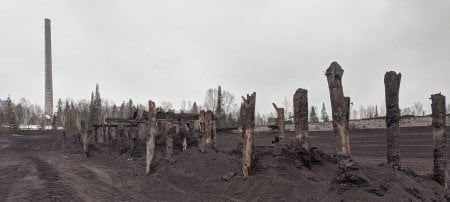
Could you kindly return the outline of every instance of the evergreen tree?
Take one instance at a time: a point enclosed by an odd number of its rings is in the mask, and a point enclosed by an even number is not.
[[[315,123],[319,122],[319,119],[316,112],[316,108],[315,110],[316,107],[312,106],[311,108],[310,117],[310,122]]]
[[[63,104],[61,99],[59,97],[58,103],[57,101],[57,106],[56,121],[56,125],[59,126],[63,126]]]
[[[223,97],[222,92],[220,84],[218,87],[217,96],[217,102],[215,112],[216,117],[217,115],[218,122],[217,126],[218,128],[222,128],[226,127],[227,123],[227,117],[225,113],[224,114],[223,103]]]
[[[126,118],[129,119],[133,117],[133,114],[135,109],[134,104],[132,100],[133,99],[129,99],[128,104],[127,102],[127,107],[128,111],[127,109],[127,114]]]
[[[96,110],[96,104],[94,94],[94,92],[91,93],[91,98],[89,108],[89,119],[87,125],[88,126],[95,124],[96,124],[97,120],[98,120]]]
[[[71,119],[70,106],[68,101],[67,100],[65,105],[64,112],[64,129],[69,130],[70,130]]]
[[[113,118],[117,118],[117,107],[115,103],[112,108],[112,113],[111,117]]]
[[[199,114],[199,110],[197,105],[195,101],[192,106],[191,111],[190,113],[197,114]]]
[[[99,84],[96,84],[95,101],[94,100],[96,118],[95,120],[95,124],[99,124],[103,122],[101,110],[102,106],[101,107],[102,102],[99,90]]]
[[[125,113],[125,102],[123,102],[120,107],[119,114],[119,118],[125,118],[126,114]]]
[[[16,117],[14,113],[14,105],[11,100],[9,96],[8,97],[6,100],[6,119],[7,125],[9,129],[18,129],[18,126],[16,121]]]
[[[376,104],[375,109],[375,113],[374,117],[376,118],[379,117],[377,106]]]
[[[328,114],[327,114],[325,105],[323,102],[321,113],[321,118],[323,122],[327,122],[330,121]]]

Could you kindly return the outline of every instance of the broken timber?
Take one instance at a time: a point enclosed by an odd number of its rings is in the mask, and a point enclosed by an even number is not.
[[[432,105],[431,104],[432,109],[433,145],[434,145],[433,156],[433,164],[434,162],[433,170],[433,174],[434,180],[446,188],[447,188],[447,154],[446,125],[446,121],[445,96],[440,94],[435,94],[431,95]]]
[[[350,155],[351,155],[351,150],[350,146],[349,135],[346,125],[347,125],[346,116],[346,102],[344,96],[342,84],[342,78],[344,70],[341,67],[337,62],[332,62],[329,68],[327,69],[325,74],[327,78],[329,88],[331,104],[332,108],[332,121],[333,125],[334,133],[337,139],[338,146],[337,151],[338,160],[338,164],[342,170],[346,170],[346,168],[354,166],[353,165]]]
[[[277,113],[277,122],[279,134],[278,137],[281,142],[284,142],[285,136],[285,123],[284,108],[278,108],[276,104],[274,103],[272,103]]]
[[[309,132],[308,125],[308,97],[307,95],[308,91],[304,89],[298,88],[300,89],[297,89],[293,97],[294,113],[295,129],[296,139],[301,144],[299,145],[305,149],[309,149],[309,144],[307,139],[308,137],[308,130]]]
[[[400,118],[399,97],[399,93],[401,78],[401,73],[396,73],[395,71],[386,72],[384,79],[385,89],[386,113],[387,140],[387,164],[391,166],[396,169],[401,167],[400,155],[399,140],[399,132],[400,134],[399,125]]]
[[[243,163],[242,168],[243,176],[249,176],[250,169],[253,155],[253,139],[255,123],[255,105],[256,93],[254,92],[250,95],[247,94],[247,98],[242,97],[243,101],[241,104],[241,118],[243,131]]]

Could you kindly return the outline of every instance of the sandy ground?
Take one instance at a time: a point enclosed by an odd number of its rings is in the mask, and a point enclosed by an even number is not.
[[[31,135],[0,134],[0,201],[193,201],[197,200],[206,201],[382,201],[445,201],[450,195],[446,190],[432,180],[430,176],[432,161],[428,158],[403,158],[402,165],[407,169],[403,171],[394,170],[384,165],[384,158],[380,156],[355,155],[359,168],[354,174],[360,176],[362,181],[345,184],[336,183],[337,168],[334,157],[318,151],[306,154],[294,150],[284,151],[282,156],[274,156],[270,147],[273,133],[259,133],[255,135],[255,159],[251,177],[245,178],[241,176],[241,153],[236,149],[240,139],[240,133],[218,133],[219,152],[209,151],[205,154],[201,154],[192,143],[187,151],[181,152],[177,149],[171,161],[163,160],[164,145],[158,145],[152,172],[149,176],[144,175],[144,157],[131,158],[128,153],[121,154],[117,151],[101,145],[93,148],[91,159],[82,155],[80,146],[71,143],[71,134],[68,134],[65,150],[63,151],[61,134]],[[313,162],[308,160],[312,154],[317,159]]]

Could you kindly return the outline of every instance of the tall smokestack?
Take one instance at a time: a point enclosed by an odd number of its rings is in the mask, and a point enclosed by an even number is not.
[[[51,36],[50,23],[50,19],[45,18],[45,23],[45,115],[49,115],[51,118],[53,115],[53,98],[52,79],[52,64],[51,43]]]

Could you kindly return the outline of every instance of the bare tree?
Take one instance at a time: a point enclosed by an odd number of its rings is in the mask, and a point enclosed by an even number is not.
[[[171,103],[167,101],[162,101],[160,106],[165,112],[169,111],[173,109],[173,107],[172,103]]]
[[[211,89],[213,88],[209,89],[206,92],[204,103],[204,107],[208,110],[214,110],[216,109],[217,101],[217,89]]]
[[[284,115],[286,120],[291,120],[292,112],[292,102],[286,97],[288,96],[285,96],[282,102],[282,106],[283,106],[285,110],[285,114]]]

